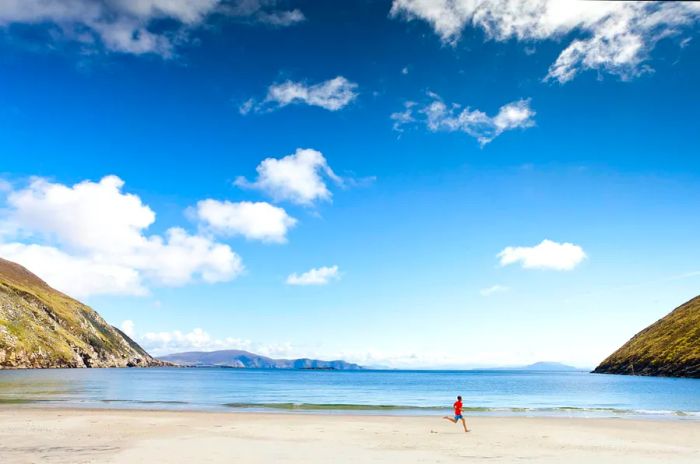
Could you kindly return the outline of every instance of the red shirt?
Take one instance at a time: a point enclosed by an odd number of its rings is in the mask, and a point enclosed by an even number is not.
[[[462,402],[458,400],[453,405],[455,413],[455,415],[461,415],[462,413],[462,406],[463,408]]]

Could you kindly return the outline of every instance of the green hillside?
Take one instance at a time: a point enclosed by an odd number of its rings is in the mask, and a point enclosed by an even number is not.
[[[87,306],[55,290],[22,266],[0,258],[0,368],[99,367],[153,366],[164,364],[154,359],[139,346],[120,331],[106,323],[99,314]]]
[[[593,372],[598,373],[700,378],[700,297],[696,297],[677,308],[669,314],[640,332],[600,364]]]

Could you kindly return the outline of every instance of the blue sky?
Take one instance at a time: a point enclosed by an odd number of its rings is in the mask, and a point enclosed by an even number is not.
[[[242,348],[275,356],[341,357],[367,365],[402,367],[506,365],[551,360],[591,367],[635,333],[696,294],[700,280],[698,116],[700,64],[697,33],[700,10],[694,4],[614,2],[498,2],[472,10],[469,2],[399,0],[383,2],[276,2],[271,0],[186,2],[59,0],[51,7],[34,0],[0,5],[0,256],[23,263],[57,288],[81,298],[156,354],[194,349]]]

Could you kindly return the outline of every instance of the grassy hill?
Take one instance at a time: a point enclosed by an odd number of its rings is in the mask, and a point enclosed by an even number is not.
[[[700,378],[700,297],[696,297],[677,308],[666,316],[640,332],[600,364],[593,372],[598,373]]]
[[[106,323],[99,314],[89,307],[52,288],[36,276],[20,265],[0,258],[0,368],[100,367],[154,366],[164,364],[153,358],[122,332]]]

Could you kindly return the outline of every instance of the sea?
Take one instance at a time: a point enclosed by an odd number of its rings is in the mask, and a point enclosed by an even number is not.
[[[0,370],[0,404],[23,406],[178,410],[320,414],[442,415],[450,413],[457,394],[462,396],[466,415],[648,418],[678,420],[700,420],[700,380],[592,374],[584,371],[538,372],[523,370],[414,371],[402,370],[302,370],[203,368],[129,368],[123,369],[80,369]]]

